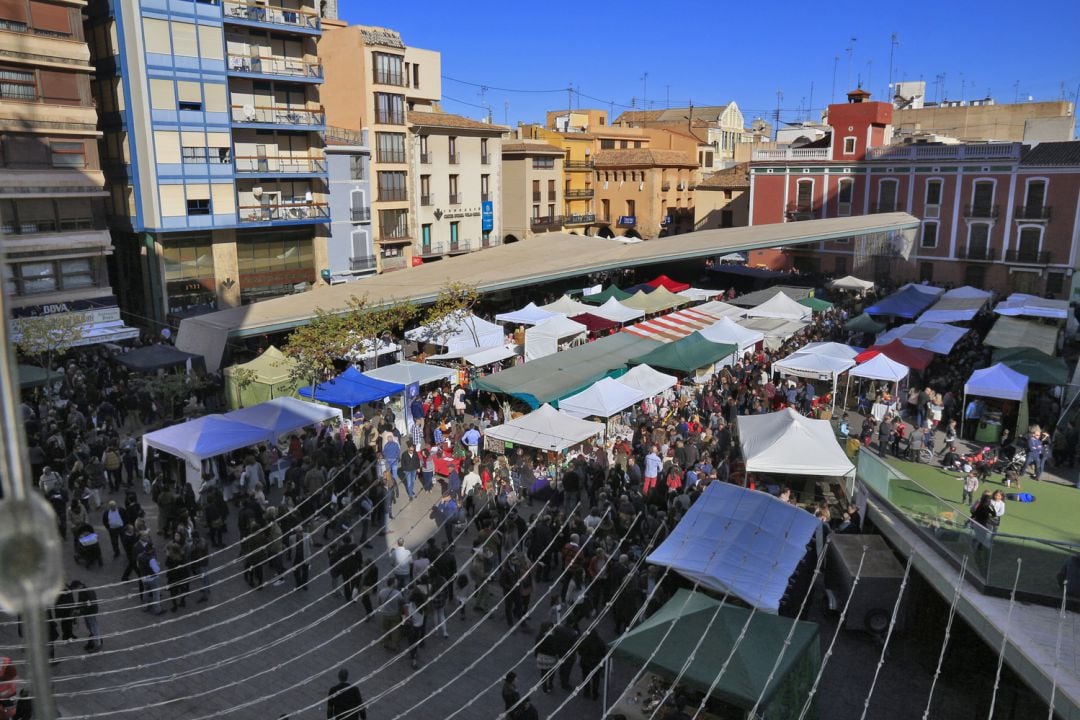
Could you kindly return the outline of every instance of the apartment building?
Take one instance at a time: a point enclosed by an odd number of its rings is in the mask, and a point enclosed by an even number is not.
[[[748,168],[749,163],[742,163],[731,168],[710,174],[697,183],[694,196],[695,218],[695,230],[735,227],[741,227],[749,225],[749,196],[750,184]]]
[[[514,137],[502,143],[502,210],[503,242],[516,242],[549,232],[561,231],[565,217],[558,213],[563,206],[563,182],[566,151],[547,142]]]
[[[920,280],[1072,298],[1076,287],[1077,249],[1080,239],[1080,142],[1048,142],[1029,147],[1016,142],[892,145],[893,104],[872,101],[864,90],[848,93],[849,103],[829,106],[830,136],[808,147],[758,151],[750,167],[750,223],[757,224],[906,210],[923,221],[907,260],[881,247],[856,247],[845,238],[787,252],[756,253],[751,261],[844,275],[851,272],[865,278],[898,281]]]
[[[105,135],[101,144],[110,194],[110,211],[121,291],[128,307],[140,307],[155,322],[174,322],[185,315],[296,292],[322,281],[329,218],[326,163],[320,134],[326,126],[318,95],[324,74],[316,52],[323,25],[315,0],[286,0],[274,5],[244,0],[222,0],[216,3],[151,0],[90,0],[87,26],[96,69],[95,94]]]
[[[16,325],[19,318],[74,312],[84,316],[82,343],[122,340],[138,333],[124,325],[109,281],[107,261],[113,250],[105,219],[105,183],[99,162],[97,114],[91,92],[92,66],[82,24],[82,2],[7,0],[0,3],[0,227],[5,255],[5,290]]]
[[[347,282],[373,273],[378,269],[371,232],[370,155],[367,131],[356,132],[329,126],[324,135],[329,187],[329,204],[331,220],[328,248],[328,266],[326,270],[330,283]]]
[[[613,122],[615,126],[657,130],[669,130],[696,138],[701,145],[698,149],[699,165],[707,172],[731,167],[737,162],[736,153],[740,146],[768,139],[771,129],[763,120],[755,117],[750,128],[746,127],[743,114],[736,102],[732,101],[725,105],[713,106],[693,106],[660,110],[634,110],[621,113]]]
[[[602,235],[614,234],[649,239],[692,231],[694,222],[693,188],[698,168],[696,160],[681,150],[634,149],[600,150],[594,157],[597,208],[599,215],[608,221]]]
[[[352,131],[368,130],[372,150],[370,182],[372,191],[370,229],[378,269],[382,271],[402,269],[410,263],[421,230],[412,209],[420,200],[414,197],[419,185],[410,175],[410,169],[421,163],[411,155],[418,149],[410,139],[409,124],[411,113],[434,110],[441,97],[441,58],[439,53],[407,46],[398,32],[383,27],[335,25],[327,27],[319,46],[320,56],[327,69],[322,97],[329,125]]]
[[[414,215],[420,231],[415,245],[411,248],[413,255],[428,260],[470,252],[495,246],[501,242],[502,213],[497,201],[501,197],[502,167],[502,138],[508,128],[447,113],[416,111],[409,114],[410,143],[413,147],[410,173],[416,184],[414,190]]]

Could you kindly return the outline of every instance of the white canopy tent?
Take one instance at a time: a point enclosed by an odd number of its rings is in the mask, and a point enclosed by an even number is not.
[[[603,432],[604,427],[602,423],[587,421],[558,410],[546,403],[537,410],[501,425],[488,428],[485,432],[486,437],[508,443],[546,450],[563,451]]]
[[[721,290],[710,290],[691,287],[689,289],[675,293],[696,302],[701,302],[708,301],[724,292]]]
[[[334,419],[341,420],[343,416],[342,409],[301,400],[288,396],[281,396],[255,405],[233,411],[222,416],[232,421],[239,422],[269,431],[273,434],[275,440],[283,436],[304,428]]]
[[[759,330],[754,330],[740,326],[728,317],[723,317],[712,325],[700,331],[701,335],[711,342],[737,345],[740,357],[743,353],[752,351],[759,342],[764,342],[765,334]]]
[[[645,393],[611,378],[603,378],[582,392],[559,401],[559,410],[578,418],[591,417],[609,418],[636,404],[647,397]]]
[[[874,282],[860,279],[853,276],[849,275],[832,281],[827,286],[832,289],[859,291],[865,291],[872,290],[875,286]]]
[[[494,317],[496,321],[502,323],[507,323],[519,325],[536,325],[561,314],[539,308],[535,303],[531,302],[524,307],[516,311],[498,314]]]
[[[773,318],[745,318],[736,323],[743,327],[763,332],[765,336],[765,347],[770,350],[776,350],[788,339],[804,329],[808,323],[800,321],[795,321]]]
[[[852,474],[855,468],[840,445],[829,421],[806,418],[789,407],[779,412],[737,417],[738,433],[747,472],[837,477]]]
[[[364,372],[366,376],[382,381],[405,385],[416,383],[423,385],[450,380],[455,381],[458,374],[455,370],[427,364],[408,361],[402,361],[398,363]]]
[[[445,347],[451,352],[462,349],[495,347],[504,345],[504,333],[501,327],[469,313],[466,317],[457,318],[443,326],[435,325],[424,326],[407,331],[404,335],[410,340]]]
[[[809,322],[812,316],[812,309],[800,304],[782,292],[778,292],[773,297],[757,306],[746,311],[747,317],[779,319],[792,321]]]
[[[713,300],[704,303],[694,308],[696,310],[707,314],[719,319],[725,317],[735,319],[744,317],[746,313],[746,309],[718,300]]]
[[[646,364],[633,366],[633,368],[615,380],[632,389],[642,392],[644,397],[652,397],[663,393],[677,384],[677,378],[673,376],[658,371]]]
[[[831,399],[832,407],[835,407],[837,379],[840,375],[856,365],[854,359],[845,359],[828,355],[800,351],[772,364],[772,372],[784,375],[791,375],[808,379],[825,380],[830,381],[832,386]]]
[[[587,310],[584,311],[611,321],[619,323],[626,323],[644,317],[644,312],[640,310],[626,306],[621,303],[614,298],[609,298],[606,302],[597,307],[587,306]]]
[[[722,255],[716,259],[722,263],[743,263],[747,262],[746,256],[737,252]]]
[[[969,329],[936,322],[919,322],[906,324],[885,332],[878,336],[876,345],[884,345],[896,339],[911,347],[925,349],[937,354],[948,355],[957,342],[968,333]]]
[[[998,363],[987,368],[976,370],[964,385],[964,401],[963,408],[967,408],[967,397],[970,395],[1017,401],[1021,402],[1026,398],[1029,380],[1027,376],[1010,368],[1003,363]],[[963,418],[960,430],[963,430]],[[965,411],[962,416],[967,416]]]
[[[559,314],[570,317],[587,313],[598,314],[594,306],[579,302],[574,300],[567,295],[563,295],[557,300],[544,306],[539,306],[539,309],[550,313]]]
[[[185,460],[187,481],[197,493],[203,484],[202,461],[230,452],[277,440],[273,430],[234,420],[219,414],[212,414],[142,435],[143,463],[148,457],[149,449],[154,448]]]
[[[850,387],[852,377],[890,382],[894,384],[895,394],[898,398],[900,383],[908,378],[911,368],[893,360],[883,353],[879,353],[869,360],[851,369],[848,374],[847,383],[845,391],[845,406]]]
[[[558,352],[561,345],[575,346],[584,343],[587,338],[587,326],[559,315],[526,330],[525,335],[525,347],[524,354],[526,361],[533,360]]]
[[[343,356],[352,363],[364,367],[368,361],[384,355],[399,353],[402,349],[398,343],[379,338],[374,340],[366,339],[356,344]]]
[[[837,358],[845,360],[854,360],[859,352],[850,346],[835,342],[811,342],[799,348],[798,353],[809,353]]]
[[[1013,293],[1004,301],[998,304],[994,311],[995,313],[1008,316],[1022,316],[1066,320],[1068,316],[1068,300],[1053,300],[1022,293]]]
[[[972,320],[992,296],[991,292],[981,290],[968,285],[945,292],[937,302],[918,317],[915,323],[922,324],[933,322],[937,323],[964,322]]]

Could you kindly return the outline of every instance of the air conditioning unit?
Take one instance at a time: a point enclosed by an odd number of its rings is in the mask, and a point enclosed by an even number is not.
[[[888,629],[905,571],[891,549],[880,536],[864,534],[839,534],[833,533],[829,546],[825,577],[825,585],[830,607],[839,611],[848,603],[845,625],[845,629],[862,631],[882,637]],[[905,606],[901,605],[900,612],[896,620],[896,629],[902,629]],[[866,550],[865,559],[862,552],[865,546]],[[863,566],[859,572],[860,560]]]
[[[252,195],[256,198],[261,198],[263,194],[263,188],[260,186],[256,186],[252,188]]]

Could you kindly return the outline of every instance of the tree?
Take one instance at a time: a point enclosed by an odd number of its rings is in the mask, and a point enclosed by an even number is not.
[[[450,282],[441,289],[433,304],[429,307],[423,319],[423,324],[432,329],[431,337],[443,337],[463,326],[470,332],[475,345],[479,347],[479,339],[476,327],[473,323],[465,323],[464,320],[469,317],[480,296],[476,286],[456,281]]]
[[[254,383],[257,377],[257,373],[250,368],[244,367],[236,367],[232,369],[231,374],[236,394],[236,399],[239,407],[243,409],[244,405],[243,394]]]
[[[344,355],[347,332],[342,316],[331,314],[317,309],[316,315],[308,324],[298,327],[291,333],[282,349],[285,355],[294,361],[290,366],[290,378],[297,387],[305,385],[310,386],[313,400],[315,386],[333,377],[336,369],[334,363],[337,358]]]
[[[18,326],[19,339],[16,344],[18,348],[24,355],[35,359],[46,369],[47,376],[51,381],[54,359],[79,343],[83,336],[83,328],[88,319],[83,314],[75,313],[59,313],[59,314],[20,319]]]
[[[418,309],[413,303],[393,300],[376,308],[370,306],[366,295],[359,297],[353,296],[349,303],[349,310],[343,317],[343,323],[348,335],[346,339],[353,346],[346,348],[346,354],[355,349],[362,356],[369,346],[373,352],[377,352],[378,339],[387,333],[393,336],[400,334],[408,322],[416,316]]]

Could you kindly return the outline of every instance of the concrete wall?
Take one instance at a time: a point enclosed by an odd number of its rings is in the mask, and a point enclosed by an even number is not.
[[[1066,101],[955,107],[926,107],[915,110],[898,110],[894,112],[893,125],[899,130],[909,131],[917,129],[924,131],[937,132],[966,140],[1024,141],[1025,122],[1030,119],[1067,116],[1073,114],[1073,104]]]

